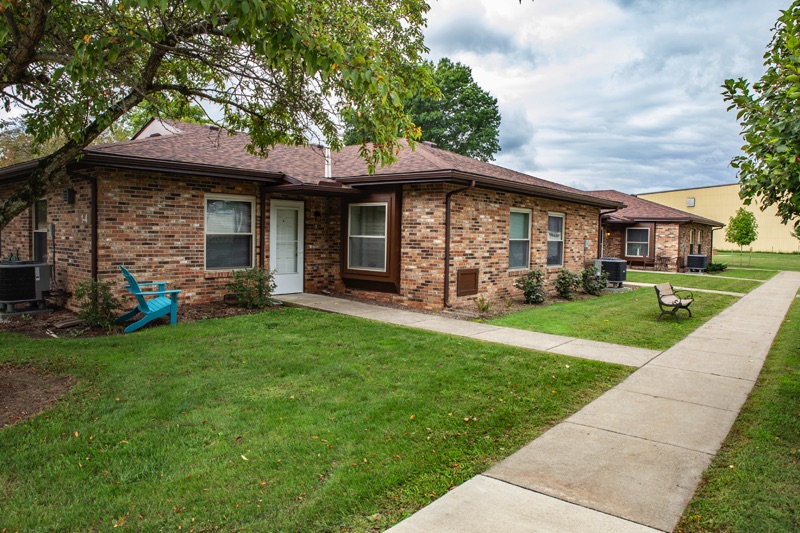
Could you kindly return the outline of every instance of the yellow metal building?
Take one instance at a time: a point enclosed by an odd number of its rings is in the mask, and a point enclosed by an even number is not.
[[[727,224],[729,220],[743,204],[739,196],[739,184],[724,185],[649,193],[635,195],[641,198],[690,213]],[[762,252],[800,252],[800,241],[791,235],[792,226],[782,224],[775,207],[771,206],[763,212],[755,202],[749,206],[744,206],[755,215],[758,227],[758,238],[751,246],[753,251]],[[725,228],[714,231],[714,248],[721,250],[738,250],[738,246],[725,240]]]

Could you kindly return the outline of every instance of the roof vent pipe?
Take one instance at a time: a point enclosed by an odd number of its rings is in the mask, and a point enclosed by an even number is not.
[[[331,160],[331,156],[330,147],[325,146],[324,149],[325,160],[325,164],[324,179],[330,179],[332,175]]]

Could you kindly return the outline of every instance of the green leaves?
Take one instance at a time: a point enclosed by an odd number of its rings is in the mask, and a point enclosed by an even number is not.
[[[484,161],[494,160],[494,154],[500,150],[499,141],[500,116],[496,99],[477,85],[474,81],[469,67],[443,58],[436,66],[428,62],[418,70],[434,78],[435,87],[423,87],[408,98],[392,90],[378,79],[377,90],[383,97],[383,102],[399,107],[403,105],[415,124],[410,134],[417,135],[417,129],[423,139],[434,142],[441,148]],[[374,134],[369,128],[361,128],[351,119],[346,119],[347,129],[344,140],[348,144],[356,144],[366,141],[375,141]]]
[[[729,242],[743,246],[747,246],[756,240],[757,236],[757,222],[753,213],[743,207],[738,209],[736,215],[731,217],[725,231],[725,239]]]
[[[744,154],[734,157],[730,165],[737,169],[742,188],[740,194],[747,205],[757,198],[762,209],[775,204],[784,223],[794,222],[796,228],[800,228],[800,122],[798,118],[797,101],[800,97],[800,41],[798,19],[800,15],[800,1],[795,1],[788,10],[783,11],[775,26],[769,49],[765,55],[766,73],[752,86],[743,78],[725,80],[723,87],[724,100],[730,104],[728,110],[736,109],[746,144],[742,148]]]
[[[339,116],[358,109],[358,118],[376,142],[362,151],[370,169],[395,161],[399,136],[414,139],[419,133],[401,105],[412,95],[435,93],[431,72],[422,68],[424,52],[423,31],[428,6],[425,0],[341,0],[334,2],[314,0],[122,0],[118,3],[96,2],[15,2],[0,0],[6,23],[0,27],[0,98],[5,109],[21,108],[23,125],[39,145],[53,139],[71,139],[74,143],[62,157],[66,161],[78,157],[84,147],[143,100],[149,102],[155,114],[171,118],[176,100],[223,111],[222,127],[251,133],[254,153],[265,154],[277,143],[304,144],[315,138],[339,148]],[[0,202],[0,229],[19,212],[19,199],[7,216],[8,199]],[[49,185],[57,169],[49,169],[45,175],[31,176],[37,191]],[[32,27],[37,19],[43,32],[26,41],[19,37],[21,27]],[[12,61],[6,50],[21,46],[29,59]]]

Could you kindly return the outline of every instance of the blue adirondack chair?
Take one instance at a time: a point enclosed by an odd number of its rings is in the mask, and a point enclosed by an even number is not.
[[[124,266],[120,265],[123,274],[128,283],[127,289],[136,297],[138,304],[135,308],[119,317],[116,322],[121,323],[127,322],[139,314],[144,314],[142,318],[125,328],[124,333],[136,331],[148,323],[170,313],[170,324],[177,324],[178,296],[181,290],[165,290],[166,282],[158,282],[138,283],[134,277]],[[158,291],[142,292],[141,288],[149,286],[158,286]],[[156,296],[148,300],[145,296]]]

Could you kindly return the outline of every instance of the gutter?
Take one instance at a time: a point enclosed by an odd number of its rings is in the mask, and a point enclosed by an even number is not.
[[[395,184],[446,182],[474,183],[479,186],[492,190],[511,192],[570,202],[604,208],[623,208],[624,203],[613,200],[603,199],[579,192],[565,191],[534,184],[450,169],[451,170],[425,171],[421,172],[351,177],[337,177],[336,181],[356,187]]]
[[[448,308],[452,307],[450,301],[450,255],[451,223],[451,198],[455,194],[469,190],[475,187],[476,182],[473,179],[468,186],[447,192],[445,196],[446,209],[445,216],[445,237],[444,268],[444,306]]]
[[[194,176],[270,182],[279,183],[284,181],[284,174],[280,173],[241,168],[218,166],[184,162],[105,154],[89,151],[75,164],[79,168],[102,166],[114,168],[160,172],[166,172],[178,174],[189,174]]]

